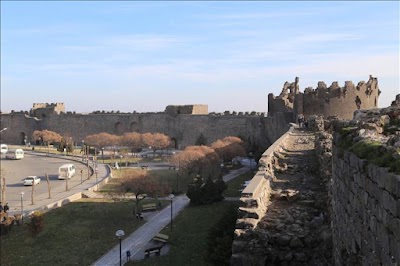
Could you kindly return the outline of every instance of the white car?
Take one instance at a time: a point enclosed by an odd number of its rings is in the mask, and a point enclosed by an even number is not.
[[[39,177],[35,176],[30,176],[26,177],[23,181],[23,184],[26,186],[30,186],[39,184],[41,179]]]

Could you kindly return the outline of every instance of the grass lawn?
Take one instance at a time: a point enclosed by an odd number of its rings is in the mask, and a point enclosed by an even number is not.
[[[101,200],[82,199],[66,205],[66,206],[47,212],[44,216],[44,230],[36,236],[32,237],[26,227],[15,226],[7,235],[1,237],[1,265],[90,265],[113,247],[118,244],[115,233],[118,229],[123,229],[127,235],[143,224],[143,220],[134,219],[132,214],[133,202],[116,202]]]
[[[246,181],[248,181],[252,179],[254,175],[255,174],[251,171],[249,171],[227,182],[228,187],[227,190],[224,191],[223,196],[228,197],[239,197],[241,196],[241,192],[238,190],[243,188],[242,184]]]
[[[189,265],[211,265],[206,262],[205,258],[207,255],[207,236],[210,228],[212,228],[224,215],[229,208],[232,207],[237,209],[239,206],[239,202],[220,202],[214,204],[202,206],[190,206],[180,213],[174,221],[173,232],[168,228],[164,228],[161,233],[169,235],[169,240],[170,250],[168,255],[159,257],[152,256],[148,259],[140,261],[132,261],[125,265],[160,265],[164,266]]]

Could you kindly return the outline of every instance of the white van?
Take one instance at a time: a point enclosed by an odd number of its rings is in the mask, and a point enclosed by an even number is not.
[[[0,150],[1,154],[6,154],[8,151],[8,146],[5,144],[1,144],[0,146]]]
[[[15,150],[11,150],[7,153],[6,158],[9,159],[19,160],[24,158],[24,151],[21,149],[17,149]]]
[[[65,164],[59,167],[59,172],[58,179],[64,179],[68,178],[69,179],[75,175],[75,173],[76,169],[74,164]]]

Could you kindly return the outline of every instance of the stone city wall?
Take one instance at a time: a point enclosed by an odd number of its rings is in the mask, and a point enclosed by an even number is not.
[[[275,118],[265,117],[261,114],[246,115],[232,114],[187,115],[183,114],[174,116],[164,113],[132,113],[126,114],[108,113],[76,114],[70,113],[52,114],[40,119],[35,117],[31,117],[23,113],[12,113],[8,114],[1,114],[1,124],[2,128],[7,127],[7,129],[1,133],[1,139],[2,143],[13,144],[23,144],[26,136],[28,142],[34,143],[31,138],[32,134],[35,130],[49,130],[54,131],[62,135],[68,135],[76,142],[80,143],[86,136],[103,132],[112,134],[121,135],[126,132],[154,133],[158,132],[166,134],[173,139],[174,146],[180,148],[194,144],[201,133],[207,138],[207,144],[211,144],[215,140],[228,136],[241,136],[253,144],[265,149],[285,132],[288,127],[287,122],[284,117],[278,115]]]
[[[400,259],[400,126],[400,107],[393,106],[388,108],[356,111],[353,120],[324,120],[320,117],[310,119],[310,127],[319,130],[316,140],[316,150],[321,166],[322,174],[329,178],[329,165],[330,156],[332,166],[329,196],[331,200],[331,216],[333,236],[333,254],[336,265],[400,265]]]
[[[264,237],[261,231],[257,232],[257,225],[266,214],[271,192],[271,188],[270,184],[274,177],[274,167],[277,163],[276,152],[280,152],[285,145],[285,141],[294,128],[292,127],[276,141],[264,152],[259,162],[259,168],[257,172],[243,191],[240,199],[244,204],[244,206],[239,208],[238,213],[238,217],[234,234],[234,240],[232,244],[232,250],[231,265],[263,265],[265,258],[263,257],[258,258],[258,257],[248,253],[249,249],[249,242],[257,238]]]
[[[347,151],[342,155],[334,144],[333,151],[333,166],[332,201],[333,215],[332,219],[334,239],[334,255],[337,266],[348,263],[352,265],[399,265],[400,259],[400,176],[388,172],[387,168],[375,166]]]

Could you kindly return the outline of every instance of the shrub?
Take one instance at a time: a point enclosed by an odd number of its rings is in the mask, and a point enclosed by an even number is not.
[[[29,222],[26,224],[30,231],[33,236],[37,235],[39,233],[43,230],[44,224],[43,212],[36,211],[29,215]]]

